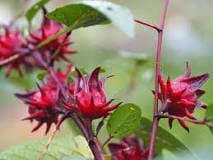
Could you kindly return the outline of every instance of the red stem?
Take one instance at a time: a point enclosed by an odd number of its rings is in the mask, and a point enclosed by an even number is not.
[[[101,146],[98,139],[96,138],[98,137],[93,136],[93,138],[89,143],[90,149],[92,150],[95,160],[105,160],[104,154],[102,152],[102,148],[99,146]]]
[[[193,123],[195,124],[206,125],[210,127],[213,127],[212,125],[207,122],[209,121],[205,119],[201,120],[194,119],[190,119],[183,117],[176,116],[172,115],[166,115],[161,113],[156,115],[158,118],[171,118],[179,120],[181,120]]]
[[[164,2],[162,14],[160,25],[160,30],[158,32],[158,39],[156,61],[156,66],[155,83],[155,87],[154,104],[154,109],[153,120],[151,136],[150,140],[150,144],[149,151],[148,160],[152,160],[153,159],[155,143],[156,139],[157,130],[159,122],[159,117],[155,116],[158,112],[158,101],[159,83],[160,68],[161,56],[161,52],[163,37],[163,32],[165,24],[166,15],[168,7],[169,1],[170,0],[164,0]]]
[[[151,28],[157,30],[158,32],[162,30],[157,26],[149,23],[141,20],[136,19],[134,20],[137,24],[138,23]]]
[[[86,139],[88,140],[89,138],[88,132],[85,126],[85,125],[77,114],[78,113],[73,112],[75,113],[71,113],[70,116],[74,121],[81,131]]]

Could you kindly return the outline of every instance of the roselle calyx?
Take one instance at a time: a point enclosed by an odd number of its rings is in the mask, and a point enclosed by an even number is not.
[[[132,135],[127,137],[126,137],[122,139],[120,143],[112,143],[108,144],[109,149],[112,155],[112,160],[143,160],[147,159],[148,153],[149,150],[144,148],[144,146],[143,142],[134,135]]]
[[[74,82],[70,84],[70,94],[73,100],[71,101],[70,105],[67,105],[69,109],[73,109],[80,113],[84,118],[92,120],[95,119],[108,116],[112,110],[116,109],[120,104],[120,103],[113,105],[109,105],[112,103],[113,99],[109,100],[107,100],[104,87],[105,79],[106,81],[107,77],[103,77],[99,79],[100,67],[98,67],[88,75],[86,76],[83,75],[80,70],[76,69],[77,73],[78,73],[78,77],[72,77]]]
[[[46,62],[51,63],[52,63],[56,60],[58,60],[62,59],[66,61],[69,61],[66,55],[73,54],[76,52],[74,51],[69,49],[70,44],[72,44],[72,42],[70,40],[70,34],[64,34],[51,41],[40,48],[37,49],[37,46],[42,42],[46,40],[52,36],[63,30],[65,30],[64,29],[63,25],[58,23],[54,21],[49,19],[44,15],[43,20],[41,26],[37,30],[30,33],[30,37],[28,39],[29,45],[32,50],[37,50]],[[44,14],[46,14],[46,10],[45,9]]]
[[[29,114],[30,115],[22,120],[28,120],[32,121],[34,120],[38,122],[36,126],[33,128],[32,132],[36,131],[37,130],[45,123],[46,123],[46,129],[45,133],[47,134],[52,124],[55,123],[55,125],[58,121],[58,117],[60,112],[59,113],[57,103],[59,96],[59,90],[57,89],[52,89],[52,88],[48,86],[43,86],[45,87],[39,87],[39,90],[25,94],[16,94],[16,96],[29,105],[28,112]]]
[[[16,96],[22,100],[24,102],[29,105],[28,111],[29,115],[28,117],[24,118],[24,120],[28,120],[32,121],[34,120],[38,122],[36,126],[32,129],[33,132],[37,130],[45,123],[46,123],[46,131],[45,133],[47,134],[50,128],[53,123],[57,124],[58,121],[60,121],[59,116],[60,114],[65,115],[65,110],[63,106],[63,97],[60,92],[60,88],[53,78],[49,75],[47,75],[46,80],[46,81],[43,86],[38,86],[38,90],[25,94],[16,94]],[[68,72],[64,73],[59,69],[57,70],[55,74],[61,84],[65,84],[66,81],[73,67],[69,66],[67,71]]]
[[[10,26],[5,26],[4,29],[5,31],[3,35],[0,35],[0,62],[4,61],[13,56],[17,55],[18,57],[17,59],[7,64],[7,67],[6,76],[9,76],[12,70],[13,69],[17,70],[21,76],[22,72],[21,71],[21,64],[24,64],[25,62],[23,55],[26,54],[26,42],[24,38],[19,34],[19,30],[17,29],[12,29],[12,27]]]
[[[180,117],[186,117],[192,120],[196,120],[196,118],[192,115],[195,111],[196,109],[201,108],[207,108],[207,105],[199,100],[199,99],[205,92],[206,91],[200,89],[201,86],[207,81],[209,77],[209,73],[206,73],[196,76],[191,77],[191,69],[188,63],[187,64],[186,70],[185,74],[173,80],[168,79],[166,83],[164,81],[162,74],[160,75],[159,79],[160,83],[161,91],[159,94],[159,97],[162,103],[162,105],[161,112],[166,113],[169,115]],[[182,127],[188,131],[190,130],[184,120],[178,119],[179,122]],[[173,122],[174,118],[169,118],[169,125],[171,129]]]

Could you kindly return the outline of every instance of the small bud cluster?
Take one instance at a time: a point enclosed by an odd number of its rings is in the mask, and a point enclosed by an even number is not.
[[[58,118],[60,113],[63,113],[61,107],[61,102],[60,100],[62,97],[60,93],[60,89],[54,80],[49,76],[43,86],[38,86],[38,90],[25,94],[16,94],[16,96],[29,105],[28,111],[30,115],[29,117],[23,119],[32,121],[34,120],[38,121],[38,123],[34,129],[31,131],[33,132],[39,129],[42,125],[42,124],[46,123],[46,134],[47,134],[53,122],[54,123],[56,124],[58,122]],[[66,80],[72,70],[72,69],[71,65],[68,69],[68,70],[64,75],[59,69],[56,73],[57,76],[61,82],[62,83],[66,82]]]
[[[67,94],[69,98],[65,100],[60,91],[60,87],[58,85],[51,76],[48,76],[43,86],[38,86],[38,90],[25,94],[16,94],[16,96],[29,105],[28,113],[31,115],[23,120],[36,120],[38,123],[32,131],[35,131],[40,128],[45,122],[47,126],[46,131],[47,134],[52,123],[58,123],[58,118],[60,114],[65,116],[69,113],[76,112],[81,116],[82,120],[86,121],[87,119],[91,120],[103,117],[107,117],[111,111],[117,108],[121,104],[119,103],[115,105],[109,106],[114,99],[107,101],[104,89],[104,83],[107,77],[107,76],[101,78],[100,80],[98,76],[100,71],[100,67],[97,68],[91,73],[87,76],[83,75],[80,70],[76,69],[77,73],[78,73],[78,77],[72,77],[73,81],[70,85],[67,81],[70,74],[73,70],[72,65],[64,75],[59,69],[56,73],[57,77],[61,83],[66,88]]]
[[[65,55],[76,53],[68,48],[71,43],[69,39],[70,34],[64,34],[60,36],[52,41],[39,48],[38,46],[44,41],[64,29],[62,25],[49,19],[44,16],[41,26],[37,30],[30,32],[29,36],[25,37],[20,34],[18,29],[13,29],[13,26],[4,26],[5,31],[3,35],[0,35],[0,63],[2,63],[9,58],[11,57],[15,58],[8,63],[7,62],[7,67],[6,76],[9,76],[12,70],[12,69],[16,69],[21,75],[21,66],[23,65],[26,70],[32,69],[32,67],[40,67],[44,68],[47,66],[40,62],[40,57],[49,65],[53,65],[54,61],[57,60],[62,59],[66,61],[69,61]]]

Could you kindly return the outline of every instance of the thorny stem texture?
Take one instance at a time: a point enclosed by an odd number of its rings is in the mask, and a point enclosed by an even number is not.
[[[155,116],[158,112],[158,101],[159,83],[160,68],[161,56],[161,52],[163,37],[163,31],[164,29],[166,16],[169,2],[169,0],[164,0],[164,2],[162,14],[160,25],[160,30],[158,32],[158,42],[157,46],[156,61],[156,66],[155,83],[155,87],[154,104],[154,109],[153,120],[151,136],[150,141],[149,152],[148,156],[148,160],[152,160],[153,159],[155,143],[156,139],[157,130],[159,122],[159,117]]]

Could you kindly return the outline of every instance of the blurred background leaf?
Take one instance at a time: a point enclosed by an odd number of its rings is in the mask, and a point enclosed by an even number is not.
[[[62,158],[67,160],[69,159],[63,157],[73,156],[69,158],[71,160],[73,159],[80,160],[79,156],[83,157],[87,157],[88,159],[92,159],[92,153],[91,153],[86,141],[84,137],[78,136],[74,138],[69,135],[64,135],[60,137],[55,138],[51,143],[49,148],[44,158],[44,160],[49,160],[62,159]],[[7,150],[1,153],[0,154],[0,159],[13,160],[37,160],[39,156],[42,152],[46,143],[47,143],[47,139],[42,139],[44,140],[36,140],[29,142],[25,143],[21,145],[14,146]]]
[[[30,24],[32,20],[39,10],[43,8],[41,7],[45,7],[43,6],[51,0],[41,0],[35,4],[27,11],[26,16],[27,19]]]

